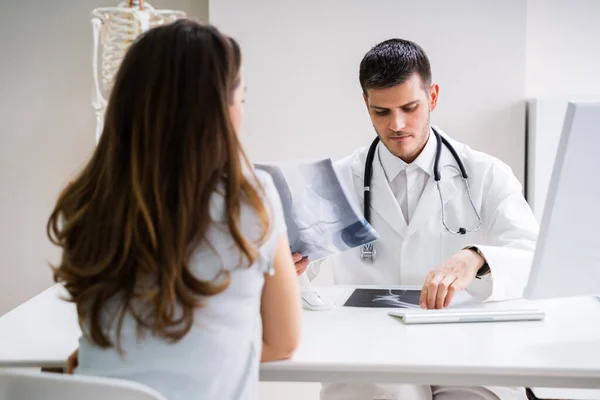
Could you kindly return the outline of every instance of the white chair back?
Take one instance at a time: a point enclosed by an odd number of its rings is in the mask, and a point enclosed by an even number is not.
[[[0,400],[126,400],[166,400],[162,395],[147,386],[137,383],[118,379],[39,372],[14,370],[0,370]]]

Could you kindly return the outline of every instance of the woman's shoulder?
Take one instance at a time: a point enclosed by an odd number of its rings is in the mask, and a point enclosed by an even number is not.
[[[275,188],[275,186],[273,178],[270,173],[262,169],[256,169],[255,168],[254,173],[259,184],[265,188],[266,191],[267,187],[271,188]]]
[[[280,201],[278,190],[272,175],[268,172],[264,170],[260,169],[256,169],[255,172],[256,181],[255,182],[260,189],[262,189],[263,195],[266,200],[271,201]]]
[[[256,169],[255,174],[256,178],[262,189],[263,201],[268,207],[271,214],[271,219],[274,229],[272,232],[276,236],[285,230],[285,220],[283,208],[287,197],[286,192],[289,192],[289,188],[287,188],[287,184],[280,171],[276,169],[269,171],[262,169]],[[279,192],[283,190],[283,194]]]

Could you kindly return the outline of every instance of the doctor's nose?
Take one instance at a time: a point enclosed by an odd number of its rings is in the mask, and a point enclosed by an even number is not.
[[[397,132],[401,131],[406,127],[406,123],[404,117],[398,112],[394,113],[391,113],[390,116],[389,128],[393,131]]]

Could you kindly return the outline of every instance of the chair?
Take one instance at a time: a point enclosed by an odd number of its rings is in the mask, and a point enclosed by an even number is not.
[[[167,400],[162,395],[147,386],[137,383],[119,379],[40,372],[12,370],[0,370],[0,400],[83,400]]]

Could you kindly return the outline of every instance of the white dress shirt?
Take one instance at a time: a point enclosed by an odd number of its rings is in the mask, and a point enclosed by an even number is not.
[[[383,145],[378,146],[378,150],[379,158],[384,170],[386,177],[403,213],[405,219],[408,224],[415,211],[416,207],[430,177],[433,173],[433,168],[436,148],[435,137],[430,133],[426,145],[420,154],[412,163],[408,164],[393,154]]]

